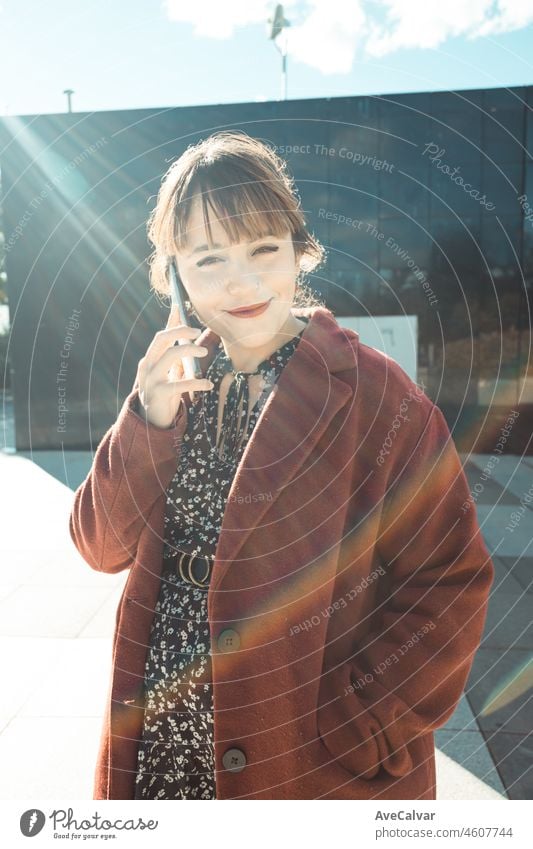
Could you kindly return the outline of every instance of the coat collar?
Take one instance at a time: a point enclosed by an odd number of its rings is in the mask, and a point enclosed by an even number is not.
[[[324,307],[294,308],[294,316],[306,316],[310,319],[301,336],[301,340],[280,375],[263,408],[239,463],[230,489],[216,551],[211,586],[213,590],[219,585],[231,564],[239,559],[239,553],[253,530],[258,528],[267,510],[271,508],[283,488],[289,484],[327,429],[332,419],[353,395],[353,388],[335,374],[356,367],[359,339],[357,332],[340,327],[330,310]],[[220,339],[209,327],[197,339],[199,345],[207,347],[208,353],[201,361],[204,374],[215,355]]]

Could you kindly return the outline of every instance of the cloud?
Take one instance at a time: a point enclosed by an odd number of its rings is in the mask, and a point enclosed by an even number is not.
[[[402,49],[435,49],[452,37],[477,38],[501,34],[526,27],[533,22],[533,3],[529,0],[460,0],[446,0],[440,4],[422,0],[291,0],[283,4],[285,16],[291,23],[278,40],[286,38],[288,53],[292,59],[313,67],[325,74],[350,73],[355,58],[365,56],[379,58]],[[267,20],[273,13],[275,3],[255,0],[199,0],[196,4],[185,0],[165,0],[164,6],[170,21],[192,24],[194,36],[221,39],[230,39],[238,28],[255,24],[263,24],[267,36]]]
[[[288,52],[293,59],[312,66],[325,74],[348,73],[352,68],[354,57],[363,45],[363,41],[367,28],[367,18],[362,0],[316,0],[309,3],[309,11],[302,23],[294,26],[287,9],[285,15],[291,22],[291,27],[287,30]]]
[[[237,28],[260,22],[265,23],[265,33],[267,19],[272,15],[274,4],[260,0],[214,0],[198,0],[194,3],[189,0],[165,0],[164,5],[168,18],[173,22],[188,23],[194,25],[193,34],[198,37],[207,37],[224,40],[231,37]]]
[[[448,0],[442,3],[430,3],[426,0],[380,0],[385,15],[382,21],[372,21],[365,46],[366,52],[373,57],[381,57],[400,49],[411,48],[436,48],[450,38],[462,36],[472,39],[522,28],[533,21],[533,6],[529,0],[471,0],[467,3],[462,0]]]

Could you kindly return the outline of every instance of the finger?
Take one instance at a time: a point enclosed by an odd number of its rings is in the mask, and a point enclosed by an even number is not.
[[[185,392],[194,391],[202,391],[214,389],[212,382],[205,378],[192,378],[173,382],[168,382],[162,385],[162,390],[170,399],[177,394],[181,394]]]
[[[184,368],[182,362],[182,357],[187,357],[196,356],[200,358],[207,354],[207,349],[193,343],[173,346],[164,352],[158,362],[153,366],[150,379],[155,382],[164,382],[170,370],[173,372],[172,379],[178,379],[184,372]]]
[[[137,379],[139,383],[143,382],[147,369],[147,360],[145,356],[138,361],[137,375]]]
[[[178,323],[178,325],[169,327],[156,333],[146,352],[146,356],[151,367],[168,348],[172,347],[179,338],[189,339],[191,340],[200,335],[201,330],[189,327],[186,325]]]

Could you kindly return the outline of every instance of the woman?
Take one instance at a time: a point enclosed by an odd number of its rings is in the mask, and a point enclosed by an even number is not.
[[[77,547],[92,568],[111,573],[131,569],[117,613],[111,681],[95,779],[94,798],[436,799],[433,731],[447,722],[456,707],[481,638],[494,568],[473,511],[461,512],[469,489],[443,414],[392,359],[362,343],[305,290],[302,275],[318,266],[325,253],[308,232],[286,166],[268,147],[240,132],[221,132],[188,149],[167,171],[148,230],[155,249],[150,270],[155,291],[167,295],[166,264],[173,257],[195,314],[206,329],[199,335],[172,312],[166,330],[157,333],[139,365],[136,381],[116,421],[98,447],[90,473],[75,494],[69,530]],[[204,371],[202,379],[184,379],[182,356],[198,355]],[[260,305],[244,315],[234,311]]]

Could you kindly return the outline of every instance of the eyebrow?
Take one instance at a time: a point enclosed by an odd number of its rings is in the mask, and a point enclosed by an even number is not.
[[[224,249],[224,246],[218,243],[214,243],[211,249],[207,244],[198,246],[189,254],[186,256],[189,258],[194,255],[199,253],[204,252],[211,250],[215,250]],[[277,239],[278,237],[273,234],[268,234],[253,241],[250,243],[254,244],[259,241],[269,238]]]

